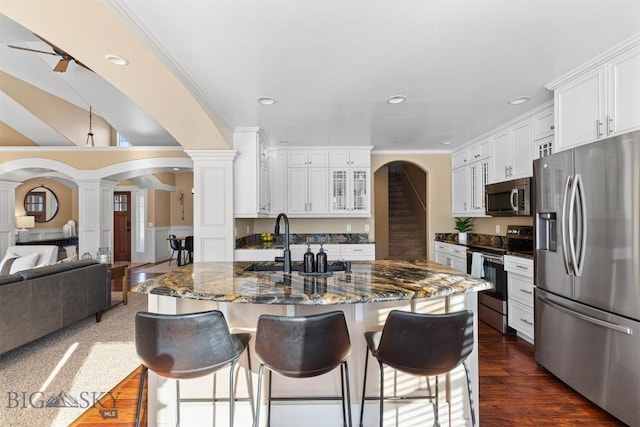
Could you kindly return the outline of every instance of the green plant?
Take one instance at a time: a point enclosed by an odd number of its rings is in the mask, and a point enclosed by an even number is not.
[[[467,232],[472,231],[473,227],[473,218],[464,218],[456,217],[455,220],[455,229],[459,231],[460,232]]]

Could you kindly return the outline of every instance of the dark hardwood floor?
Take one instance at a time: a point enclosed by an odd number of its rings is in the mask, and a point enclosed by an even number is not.
[[[513,426],[574,426],[589,427],[626,426],[614,418],[584,398],[535,363],[532,345],[513,335],[505,336],[480,321],[478,345],[480,372],[479,408],[480,425],[490,427]],[[71,425],[75,427],[107,426],[129,426],[133,425],[141,368],[137,368],[113,390],[122,392],[117,419],[104,419],[97,408],[88,410]],[[147,274],[139,272],[146,267],[133,267],[129,273],[129,284],[137,283],[158,274]]]

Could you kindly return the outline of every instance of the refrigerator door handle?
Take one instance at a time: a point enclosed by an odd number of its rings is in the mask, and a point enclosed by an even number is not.
[[[567,203],[568,195],[571,189],[572,183],[572,176],[568,175],[566,183],[563,198],[563,203],[561,223],[561,231],[562,247],[563,259],[566,273],[572,276],[573,271],[569,262],[569,255],[567,245],[567,207]]]
[[[578,184],[578,175],[575,175],[573,181],[569,202],[568,229],[570,262],[573,273],[573,275],[578,275],[578,267],[576,253],[576,237],[575,233],[576,211],[576,204]]]
[[[632,335],[632,330],[628,327],[609,322],[586,315],[572,310],[559,303],[551,301],[539,295],[538,294],[538,299],[543,303],[548,305],[553,308],[558,310],[564,313],[585,321],[593,324],[623,333],[628,335]]]
[[[586,204],[584,196],[583,183],[580,173],[575,175],[574,187],[576,191],[576,197],[574,201],[574,207],[578,201],[579,205],[575,207],[579,209],[579,218],[578,216],[580,231],[579,240],[572,239],[572,243],[571,247],[572,253],[572,257],[574,261],[574,267],[576,276],[581,277],[584,264],[584,260],[586,248],[587,229],[586,222]],[[579,244],[579,254],[576,248],[576,244]]]

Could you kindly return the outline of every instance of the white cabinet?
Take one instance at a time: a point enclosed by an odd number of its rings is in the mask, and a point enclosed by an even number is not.
[[[370,149],[364,150],[330,150],[330,167],[370,167]]]
[[[611,136],[628,132],[640,128],[640,36],[636,36],[628,41],[546,86],[554,91],[556,127],[556,151],[560,151]]]
[[[238,128],[234,133],[234,148],[238,153],[234,165],[234,203],[235,217],[242,218],[255,218],[269,213],[270,195],[269,162],[265,139],[261,134],[258,128]]]
[[[328,147],[327,149],[318,150],[291,148],[281,151],[286,153],[286,213],[290,216],[307,217],[312,216],[351,217],[356,216],[371,217],[371,209],[370,147],[364,148],[334,149],[337,147]],[[277,200],[273,195],[271,203],[274,207]],[[274,182],[272,193],[279,188]],[[277,174],[275,167],[272,173]]]
[[[274,261],[276,257],[283,256],[283,249],[234,249],[234,261],[240,262],[241,261],[249,261],[253,262],[262,261]]]
[[[331,214],[336,214],[362,216],[370,216],[370,169],[367,167],[343,167],[343,168],[330,168],[330,192],[331,190],[330,210]]]
[[[287,214],[290,216],[299,216],[325,214],[329,214],[329,170],[325,167],[291,167],[290,165],[287,169]]]
[[[351,261],[358,261],[375,260],[375,244],[323,244],[323,250],[326,252],[328,261],[336,261],[340,260]],[[290,247],[292,259],[294,261],[302,261],[307,248],[307,244],[297,244]],[[317,255],[321,244],[312,243],[310,246],[312,252]]]
[[[452,214],[455,216],[485,216],[484,199],[484,186],[489,180],[491,164],[491,160],[489,150],[489,139],[486,138],[456,152],[452,153]],[[458,165],[457,169],[454,165]]]
[[[359,150],[330,150],[330,214],[357,216],[370,216],[371,211],[370,202],[370,149],[361,149]]]
[[[497,182],[525,177],[532,176],[533,147],[532,143],[531,118],[527,118],[515,123],[507,128],[503,129],[491,136],[492,150],[492,157],[494,161],[494,174],[492,182]]]
[[[435,262],[445,265],[462,272],[466,274],[467,268],[467,263],[466,246],[451,244],[443,242],[435,242],[435,249],[434,253],[435,257]]]
[[[287,188],[287,153],[282,151],[274,150],[270,151],[268,157],[269,159],[270,197],[269,209],[270,213],[276,215],[282,212],[286,212]]]
[[[549,107],[540,112],[532,117],[533,138],[534,142],[554,135],[555,126],[554,121],[554,114],[553,107]]]
[[[301,216],[323,214],[329,214],[329,184],[328,161],[328,150],[292,150],[287,152],[287,214],[291,216]]]
[[[534,342],[534,286],[533,282],[534,266],[532,259],[508,255],[504,257],[504,268],[508,275],[507,280],[508,289],[507,293],[508,297],[508,324],[517,331],[518,335],[524,339],[532,343]]]

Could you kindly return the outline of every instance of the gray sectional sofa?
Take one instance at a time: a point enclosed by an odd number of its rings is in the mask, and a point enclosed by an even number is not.
[[[106,265],[95,260],[82,260],[51,265],[22,271],[8,275],[0,275],[0,354],[16,348],[92,315],[96,315],[96,321],[100,321],[102,312],[111,305],[111,275]]]

